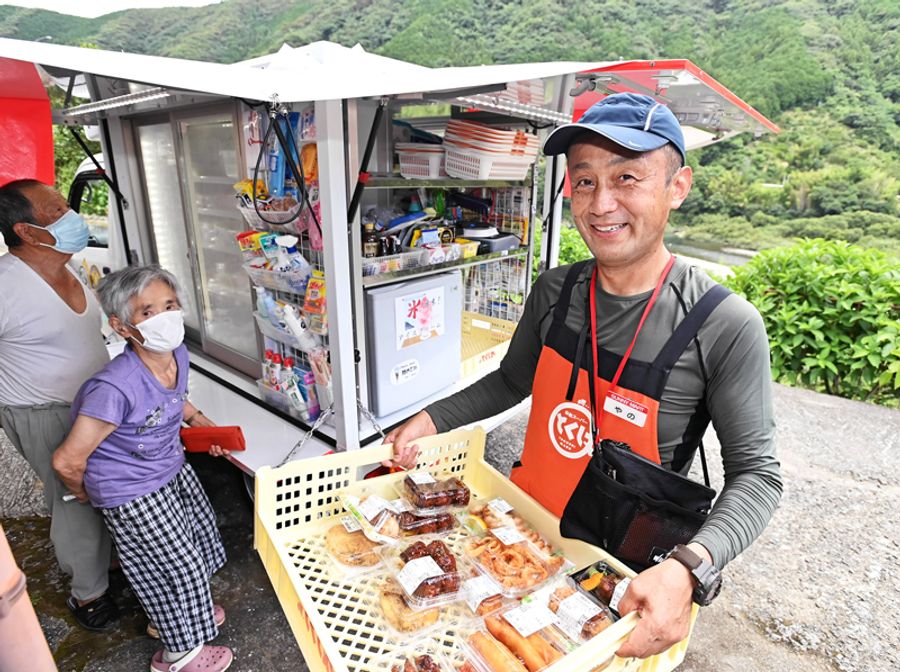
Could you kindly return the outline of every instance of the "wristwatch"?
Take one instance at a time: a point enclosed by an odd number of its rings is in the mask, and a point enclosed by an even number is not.
[[[678,544],[669,552],[664,559],[673,558],[688,568],[696,582],[692,597],[694,602],[701,606],[708,606],[719,594],[722,584],[722,577],[720,572],[714,565],[702,558],[685,545]]]

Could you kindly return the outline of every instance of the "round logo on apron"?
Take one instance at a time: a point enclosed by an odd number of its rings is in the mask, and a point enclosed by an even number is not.
[[[559,454],[570,459],[577,459],[592,454],[591,435],[591,420],[589,410],[585,407],[569,401],[565,401],[556,406],[550,415],[548,426],[548,434],[552,444]]]

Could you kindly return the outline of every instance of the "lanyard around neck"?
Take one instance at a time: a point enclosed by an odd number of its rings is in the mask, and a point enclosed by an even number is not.
[[[664,283],[675,261],[675,256],[671,255],[658,280],[655,288],[644,310],[632,339],[622,358],[611,382],[610,390],[616,387],[634,347],[639,334],[655,303],[660,293]],[[595,265],[592,275],[590,286],[590,308],[592,344],[592,352],[596,354],[591,368],[590,377],[593,379],[599,358],[599,347],[597,332],[596,289],[598,273]],[[594,406],[593,410],[598,429],[602,415],[602,400],[591,399]]]

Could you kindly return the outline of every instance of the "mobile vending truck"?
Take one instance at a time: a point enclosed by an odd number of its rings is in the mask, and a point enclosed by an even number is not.
[[[689,149],[745,132],[760,134],[778,128],[688,61],[560,62],[431,69],[323,41],[228,65],[0,39],[0,71],[27,66],[44,82],[66,89],[66,105],[52,113],[53,123],[95,128],[103,157],[87,157],[72,190],[71,206],[96,205],[109,184],[108,228],[100,216],[92,246],[78,262],[90,282],[127,263],[159,263],[174,273],[184,289],[192,401],[218,423],[242,426],[248,449],[228,458],[249,476],[258,475],[256,542],[311,669],[387,669],[379,657],[393,650],[371,627],[344,641],[333,635],[358,600],[351,595],[326,614],[314,595],[331,588],[314,567],[317,547],[301,540],[343,509],[336,493],[353,487],[361,467],[385,456],[381,444],[381,430],[403,422],[429,403],[462,388],[498,366],[522,310],[535,263],[543,269],[557,264],[566,157],[537,158],[546,129],[568,122],[608,93],[628,91],[650,94],[671,107],[683,125]],[[476,495],[504,497],[569,554],[591,562],[599,551],[579,542],[559,540],[550,515],[482,461],[483,430],[450,434],[427,443],[422,459],[453,460]],[[516,410],[481,423],[490,430]],[[630,619],[620,620],[619,640],[634,626]],[[541,236],[541,259],[533,259],[536,237]]]

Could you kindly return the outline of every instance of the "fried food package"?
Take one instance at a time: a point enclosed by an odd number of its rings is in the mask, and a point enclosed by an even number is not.
[[[561,554],[547,555],[536,547],[514,527],[510,526],[491,528],[481,536],[470,537],[464,544],[465,555],[501,586],[506,597],[518,597],[534,590],[559,573],[565,565],[565,559]]]
[[[501,498],[496,498],[489,500],[480,500],[472,503],[467,513],[466,524],[469,530],[476,534],[482,534],[496,528],[513,527],[540,552],[547,556],[552,556],[558,552],[551,543],[528,523],[511,505]]]
[[[441,614],[439,606],[421,610],[415,610],[408,603],[404,591],[394,579],[388,579],[379,587],[378,594],[379,605],[385,620],[390,627],[400,635],[426,631],[437,623]]]
[[[342,516],[338,523],[334,524],[326,531],[324,540],[326,550],[336,567],[344,574],[354,575],[373,570],[382,562],[376,550],[379,545],[366,537],[355,519],[349,516]]]
[[[525,617],[517,618],[524,607],[517,608],[484,616],[483,628],[479,628],[467,638],[462,648],[470,669],[477,672],[538,672],[562,659],[569,648],[550,621],[538,618],[532,621]]]
[[[381,548],[381,556],[389,572],[402,588],[409,604],[416,609],[421,609],[453,602],[460,598],[461,573],[458,568],[456,557],[442,540],[427,537],[408,545],[403,544]]]
[[[548,603],[548,608],[557,616],[559,628],[574,642],[588,641],[608,628],[615,621],[609,609],[587,595],[574,586],[567,583],[555,588],[549,596]]]
[[[407,500],[413,513],[420,515],[426,515],[439,512],[449,512],[469,505],[471,494],[469,488],[456,476],[441,477],[426,471],[410,472],[398,485],[397,491],[399,495]]]
[[[614,613],[619,602],[630,580],[606,562],[598,561],[588,567],[573,574],[571,578],[578,584],[580,588],[595,598],[602,604],[610,607]]]
[[[411,642],[373,662],[371,669],[383,670],[387,672],[455,672],[455,667],[449,662],[438,644],[433,639],[421,638]]]

